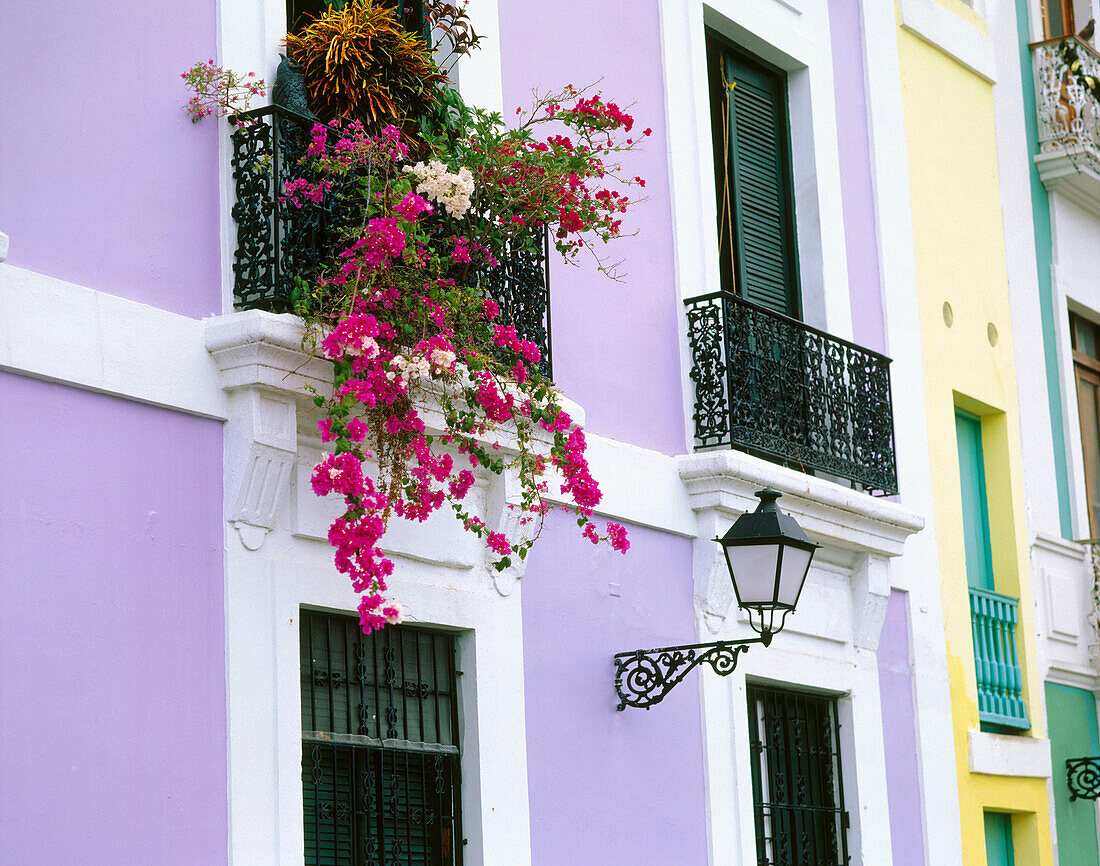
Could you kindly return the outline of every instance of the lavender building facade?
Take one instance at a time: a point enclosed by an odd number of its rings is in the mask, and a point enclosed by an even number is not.
[[[0,379],[6,423],[0,426],[0,593],[9,622],[0,635],[0,699],[4,712],[0,861],[18,863],[213,863],[722,864],[778,862],[803,844],[868,865],[961,862],[951,736],[945,652],[930,502],[921,377],[893,12],[856,0],[652,0],[630,4],[470,1],[470,15],[486,46],[458,64],[457,84],[468,100],[509,115],[534,89],[595,82],[654,132],[628,168],[648,181],[634,236],[618,242],[625,280],[550,262],[554,378],[588,432],[591,467],[605,494],[598,513],[628,526],[632,548],[626,556],[587,544],[569,520],[550,517],[525,567],[494,572],[484,551],[449,515],[391,528],[383,544],[399,565],[394,585],[411,626],[444,635],[454,649],[447,698],[455,719],[447,744],[412,750],[446,780],[456,799],[430,853],[352,832],[341,860],[340,797],[325,806],[309,788],[319,716],[302,695],[337,691],[304,660],[303,630],[356,609],[356,593],[334,568],[325,533],[340,506],[314,496],[307,479],[323,451],[306,385],[324,389],[332,370],[301,351],[301,325],[292,315],[234,308],[235,199],[229,126],[187,122],[179,73],[204,57],[273,79],[287,20],[283,0],[242,0],[220,4],[170,2],[92,10],[40,7],[0,35],[0,68],[9,87],[0,142],[0,227],[11,243],[0,273]],[[776,87],[777,195],[787,196],[795,307],[748,306],[755,323],[823,347],[800,375],[843,357],[894,357],[873,439],[890,442],[891,482],[866,481],[762,446],[710,441],[698,429],[705,380],[693,314],[707,305],[732,316],[719,221],[722,162],[715,158],[714,58]],[[753,648],[729,677],[698,669],[652,711],[617,710],[611,658],[619,651],[749,637],[714,539],[765,486],[784,493],[780,504],[821,545],[797,612],[769,649]],[[509,479],[478,478],[479,515],[496,527],[508,520]],[[820,802],[790,801],[777,785],[809,774]],[[815,750],[813,767],[778,753],[779,740]],[[799,817],[812,804],[825,819]]]

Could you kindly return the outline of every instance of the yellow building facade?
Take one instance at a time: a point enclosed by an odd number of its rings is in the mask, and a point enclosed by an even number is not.
[[[1042,745],[1045,724],[1035,647],[1020,446],[1019,416],[995,138],[993,84],[909,26],[899,11],[898,46],[911,195],[936,531],[948,658],[964,864],[1048,864],[1052,862],[1047,779],[1015,775],[1010,755]],[[927,1],[937,16],[952,15],[951,27],[966,26],[986,36],[986,23],[960,0]],[[988,682],[1007,676],[1007,690],[1027,719],[992,724],[989,700],[1001,700]],[[1015,647],[1011,645],[1011,623],[989,625],[977,611],[1000,602],[1015,618]]]

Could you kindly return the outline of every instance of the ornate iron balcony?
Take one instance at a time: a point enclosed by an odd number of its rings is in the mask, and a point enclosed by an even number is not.
[[[695,439],[697,449],[716,446],[733,447],[808,471],[814,470],[842,478],[872,493],[897,493],[897,480],[888,358],[728,293],[718,292],[685,300],[692,357],[691,379],[695,384]]]
[[[980,721],[1015,728],[1030,729],[1026,705],[1022,698],[1022,674],[1017,655],[1015,631],[1018,603],[1018,599],[972,587],[969,591],[975,658]]]
[[[1100,105],[1080,82],[1079,76],[1071,72],[1070,65],[1074,58],[1080,63],[1078,73],[1100,79],[1100,55],[1092,46],[1075,36],[1066,36],[1033,44],[1032,48],[1037,104],[1039,145],[1040,153],[1065,155],[1073,158],[1079,169],[1086,167],[1095,172],[1100,170]]]
[[[237,310],[260,309],[278,313],[296,311],[298,277],[310,282],[331,259],[342,229],[355,217],[345,195],[357,186],[353,176],[334,188],[321,203],[304,202],[301,209],[279,200],[285,182],[299,176],[298,163],[311,141],[312,121],[280,107],[268,106],[241,114],[248,123],[234,131],[232,165],[236,199],[231,212],[238,229],[234,267],[234,305]],[[543,360],[540,366],[545,374],[551,375],[549,268],[549,243],[546,231],[541,229],[528,243],[517,247],[497,267],[478,276],[478,281],[501,307],[500,322],[515,325],[520,336],[538,344]]]

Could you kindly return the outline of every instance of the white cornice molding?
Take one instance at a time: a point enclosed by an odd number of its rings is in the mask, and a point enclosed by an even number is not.
[[[218,382],[218,370],[203,346],[203,323],[199,320],[6,264],[0,266],[0,369],[165,408],[222,420],[227,416],[227,402]]]
[[[996,64],[992,41],[989,36],[982,33],[974,26],[933,0],[898,0],[899,21],[902,27],[945,53],[990,83],[996,83]]]
[[[968,734],[968,763],[971,773],[1015,777],[1049,778],[1051,774],[1051,756],[1049,739],[1015,735],[996,734],[970,730]]]
[[[297,395],[303,400],[313,399],[304,389],[307,385],[320,393],[332,392],[332,362],[309,355],[303,348],[304,327],[301,318],[290,314],[274,314],[258,310],[250,310],[205,319],[205,345],[220,369],[222,387],[228,390],[256,386]]]
[[[734,517],[756,507],[755,491],[769,486],[782,492],[781,507],[795,518],[811,539],[824,545],[817,569],[833,565],[833,571],[847,575],[851,610],[850,624],[840,640],[861,649],[876,651],[891,587],[888,559],[901,554],[906,537],[924,528],[923,518],[903,506],[865,494],[732,450],[685,455],[677,458],[680,474],[699,525],[693,553],[694,593],[702,627],[714,635],[724,630],[733,602],[733,591],[720,549],[711,539],[722,533]],[[828,630],[827,622],[806,622],[808,636],[827,640],[839,638]]]
[[[1083,544],[1044,533],[1035,533],[1032,543],[1033,548],[1042,550],[1079,562],[1083,562],[1087,556],[1088,548]]]
[[[1094,216],[1100,217],[1100,176],[1092,169],[1088,167],[1095,159],[1095,155],[1086,154],[1083,148],[1077,147],[1050,153],[1039,153],[1034,158],[1041,180],[1049,192],[1057,193]]]
[[[685,455],[678,458],[679,469],[694,511],[713,510],[732,517],[756,506],[755,491],[768,485],[784,494],[781,504],[815,540],[856,551],[890,557],[900,555],[905,538],[923,528],[924,519],[902,505],[855,491],[736,451],[728,450]]]

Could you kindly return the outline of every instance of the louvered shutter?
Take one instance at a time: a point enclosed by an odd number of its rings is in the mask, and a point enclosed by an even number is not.
[[[791,176],[785,78],[733,52],[723,52],[726,87],[722,88],[728,105],[718,107],[721,115],[728,116],[728,185],[733,226],[732,245],[734,289],[746,299],[795,318],[800,316]]]

